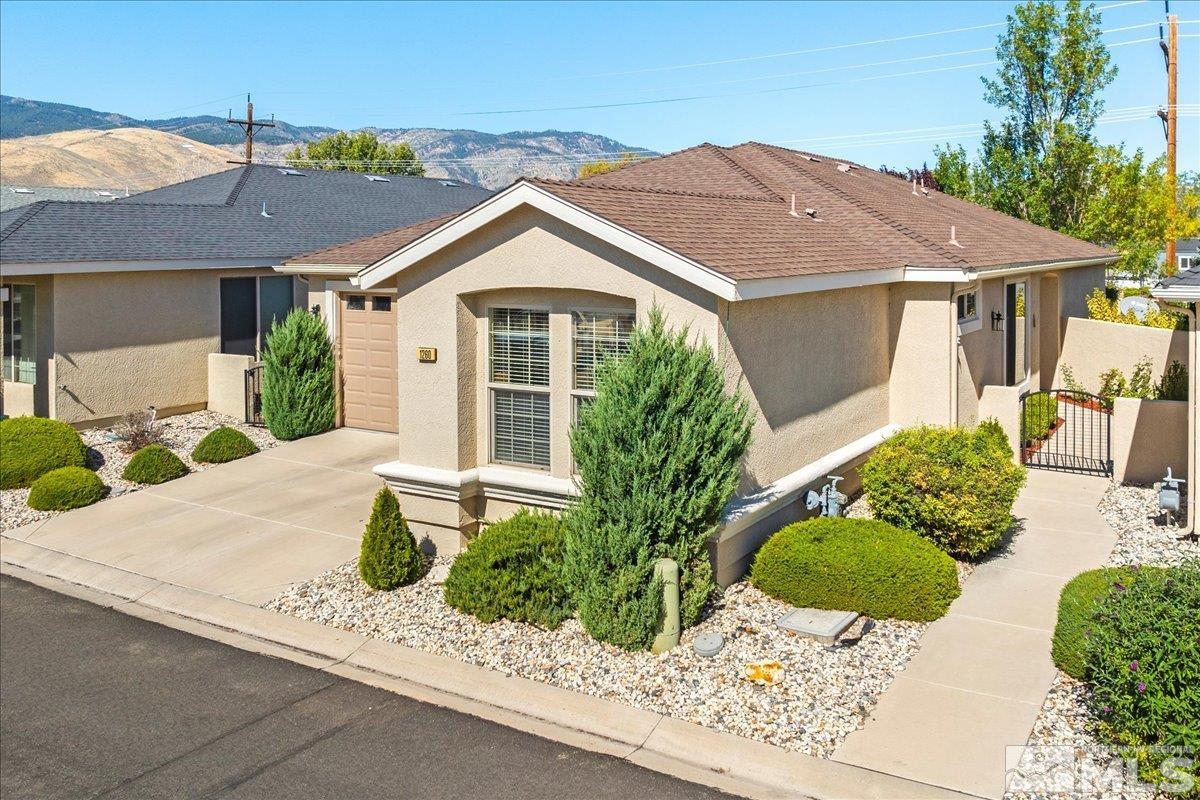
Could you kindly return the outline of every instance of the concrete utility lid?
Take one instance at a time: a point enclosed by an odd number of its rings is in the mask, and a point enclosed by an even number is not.
[[[817,640],[825,644],[833,644],[837,639],[860,615],[856,612],[833,611],[808,608],[796,608],[784,615],[777,623],[779,627]]]

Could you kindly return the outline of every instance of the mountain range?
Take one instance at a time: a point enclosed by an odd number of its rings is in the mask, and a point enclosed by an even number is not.
[[[427,175],[454,178],[491,188],[499,188],[524,175],[562,179],[574,177],[581,161],[588,157],[603,158],[622,152],[654,153],[601,135],[576,131],[518,131],[496,134],[464,129],[407,128],[368,128],[386,142],[407,141],[427,165]],[[209,115],[160,119],[140,119],[113,112],[98,111],[83,107],[0,95],[0,139],[43,136],[77,130],[150,129],[176,135],[241,155],[244,141],[241,129],[219,117]],[[297,126],[275,119],[275,127],[262,129],[255,137],[255,160],[279,161],[294,147],[336,132],[337,128],[322,126]],[[98,166],[97,171],[109,177],[109,184],[120,185],[118,171]],[[64,185],[51,174],[46,175],[46,185]],[[37,175],[27,175],[23,182],[35,183]],[[141,186],[144,180],[124,181]],[[165,183],[178,178],[167,174]]]

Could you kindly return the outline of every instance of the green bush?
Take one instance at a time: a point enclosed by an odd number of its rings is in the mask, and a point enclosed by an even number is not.
[[[35,479],[52,470],[67,466],[84,467],[87,462],[87,449],[77,431],[62,421],[33,417],[17,417],[0,421],[0,489],[29,487]]]
[[[1188,369],[1186,365],[1175,359],[1164,371],[1157,386],[1155,394],[1158,399],[1184,401],[1188,400]]]
[[[916,621],[932,621],[942,616],[960,592],[955,561],[931,543],[913,533],[876,520],[821,517],[787,526],[773,535],[758,552],[751,571],[751,583],[768,595],[797,607],[855,611],[876,618],[891,618]]]
[[[136,451],[122,472],[123,479],[136,483],[151,485],[160,484],[180,477],[188,473],[188,468],[178,456],[165,446],[158,444],[149,444]]]
[[[1105,598],[1114,585],[1128,586],[1139,572],[1129,567],[1108,567],[1082,572],[1065,585],[1060,596],[1057,619],[1052,642],[1052,659],[1057,666],[1071,676],[1081,680],[1084,676],[1087,642],[1095,627],[1095,614],[1101,601]]]
[[[861,469],[862,485],[877,519],[921,534],[952,555],[979,556],[996,546],[1012,523],[1011,509],[1025,480],[1024,469],[1012,461],[1012,449],[998,432],[998,425],[991,424],[973,429],[921,426],[904,429],[880,444]]]
[[[332,347],[325,324],[320,317],[308,313],[302,308],[296,308],[281,322],[275,322],[268,335],[263,360],[262,406],[264,419],[269,430],[278,439],[291,440],[323,432],[332,428],[335,422],[334,363]]]
[[[100,500],[105,496],[107,489],[98,476],[90,470],[80,466],[67,466],[49,471],[38,478],[32,484],[27,502],[30,508],[48,511],[63,511],[90,505]]]
[[[489,624],[500,619],[533,623],[554,629],[572,613],[569,596],[562,579],[562,555],[563,523],[552,514],[521,509],[514,516],[491,525],[470,543],[454,561],[444,586],[446,603]]]
[[[1156,760],[1145,748],[1170,746],[1200,749],[1200,562],[1192,562],[1176,568],[1157,570],[1140,576],[1125,588],[1110,592],[1095,613],[1095,630],[1088,641],[1085,677],[1092,684],[1094,709],[1101,720],[1100,735],[1114,745],[1127,746],[1145,769],[1151,768]]]
[[[661,558],[672,558],[680,567],[681,623],[685,628],[696,623],[715,585],[707,545],[726,503],[739,484],[739,463],[750,439],[750,414],[745,400],[725,394],[725,379],[708,344],[690,345],[688,331],[668,332],[660,309],[653,308],[646,324],[634,328],[626,355],[601,361],[596,374],[596,397],[580,409],[578,422],[571,430],[571,445],[582,492],[567,520],[564,569],[581,622],[593,637],[630,650],[649,648],[661,623],[662,583],[654,578],[654,564]]]
[[[424,559],[401,511],[397,497],[386,485],[376,495],[370,517],[362,538],[358,565],[359,573],[365,583],[373,589],[388,591],[413,583],[419,578],[424,568]]]
[[[1040,440],[1048,438],[1058,419],[1058,404],[1057,397],[1051,394],[1035,393],[1028,396],[1023,404],[1023,430],[1026,442]]]
[[[204,436],[191,453],[192,460],[201,463],[224,463],[251,455],[260,451],[247,435],[236,429],[228,427],[218,427]]]

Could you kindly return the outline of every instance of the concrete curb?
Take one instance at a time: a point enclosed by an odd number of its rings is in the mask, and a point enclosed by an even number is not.
[[[755,799],[810,798],[817,800],[937,800],[972,796],[830,760],[808,756],[643,710],[402,646],[290,617],[209,593],[174,585],[7,537],[0,537],[0,572],[52,590],[246,650],[295,661],[343,677],[456,710],[572,746],[605,753],[666,774]]]

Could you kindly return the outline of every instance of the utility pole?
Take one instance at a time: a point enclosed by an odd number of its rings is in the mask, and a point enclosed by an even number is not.
[[[233,119],[231,109],[226,123],[235,124],[242,128],[245,134],[245,161],[231,160],[227,163],[244,164],[252,164],[253,142],[256,131],[262,128],[274,128],[273,114],[270,122],[255,122],[253,112],[253,106],[248,93],[246,115],[245,119]]]
[[[1167,78],[1167,107],[1165,113],[1160,110],[1159,115],[1165,121],[1166,149],[1166,176],[1171,210],[1174,212],[1176,203],[1176,180],[1177,114],[1178,14],[1167,14],[1168,41],[1164,42],[1159,38],[1166,62]],[[1177,270],[1176,245],[1174,238],[1168,235],[1165,247],[1164,274],[1173,275]]]

